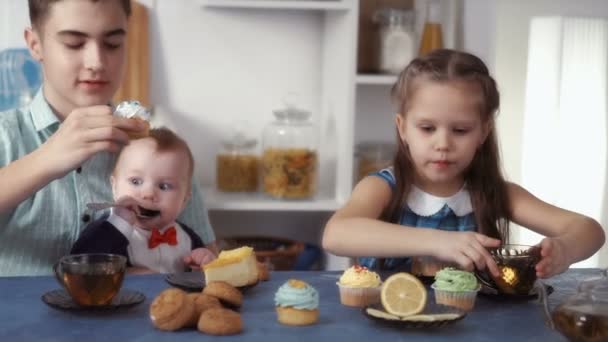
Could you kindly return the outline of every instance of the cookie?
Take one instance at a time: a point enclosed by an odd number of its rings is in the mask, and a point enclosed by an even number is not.
[[[150,318],[154,326],[161,330],[173,331],[184,327],[191,321],[194,314],[194,303],[187,298],[187,293],[179,289],[174,288],[170,288],[161,292],[152,302],[149,309]]]
[[[239,308],[242,304],[243,300],[243,296],[241,292],[233,286],[226,282],[222,281],[212,281],[205,286],[202,293],[208,295],[218,298],[221,301],[227,304]]]
[[[199,331],[213,335],[232,335],[240,333],[243,329],[240,314],[231,310],[223,308],[211,308],[202,313],[197,326]]]
[[[265,263],[257,262],[258,274],[258,279],[262,281],[268,281],[270,278],[270,273],[268,267]]]

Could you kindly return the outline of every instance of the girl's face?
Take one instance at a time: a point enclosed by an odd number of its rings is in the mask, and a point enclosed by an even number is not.
[[[483,143],[489,131],[489,124],[482,121],[479,111],[478,98],[479,88],[474,84],[462,82],[449,82],[441,83],[433,81],[421,81],[411,99],[409,108],[404,115],[396,114],[396,123],[400,137],[408,148],[415,168],[415,184],[423,190],[438,196],[449,196],[457,192],[462,186],[464,182],[464,173],[474,157],[477,150]]]
[[[115,200],[125,197],[130,197],[138,203],[136,225],[143,228],[154,229],[161,229],[174,222],[178,216],[185,207],[190,196],[190,178],[188,168],[189,160],[185,152],[178,150],[157,151],[156,142],[151,138],[145,138],[131,141],[122,151],[115,167],[111,180],[112,187]]]

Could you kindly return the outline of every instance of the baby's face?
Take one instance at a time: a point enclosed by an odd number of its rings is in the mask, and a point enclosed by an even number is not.
[[[190,188],[189,161],[185,152],[173,150],[159,152],[156,148],[156,142],[150,138],[145,138],[131,141],[123,150],[120,156],[111,179],[113,192],[115,200],[128,196],[134,199],[139,204],[135,210],[137,218],[135,225],[149,229],[161,229],[173,222],[184,208],[190,195]]]

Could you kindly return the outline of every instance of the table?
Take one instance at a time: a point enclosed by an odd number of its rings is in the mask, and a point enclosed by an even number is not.
[[[390,341],[446,341],[448,337],[452,341],[566,341],[560,335],[545,324],[540,304],[536,301],[514,302],[501,301],[479,294],[474,310],[463,319],[453,324],[430,330],[413,330],[397,329],[380,324],[367,318],[360,309],[347,307],[340,304],[336,281],[341,272],[319,271],[289,272],[271,272],[271,280],[260,284],[245,293],[244,304],[241,310],[244,329],[242,334],[228,337],[223,340],[270,341],[367,341],[375,339]],[[148,310],[150,303],[159,292],[168,287],[162,274],[149,275],[130,275],[125,278],[123,288],[137,290],[147,295],[145,302],[132,308],[109,312],[84,312],[62,311],[50,307],[41,301],[41,294],[60,287],[53,277],[0,277],[0,341],[77,341],[81,342],[102,341],[184,341],[217,339],[194,330],[184,330],[176,332],[164,332],[155,329],[149,321]],[[320,319],[317,325],[305,327],[292,327],[278,324],[273,301],[275,290],[289,278],[297,278],[308,282],[318,290],[320,295]],[[556,289],[550,297],[550,304],[554,306],[572,294],[580,280],[600,275],[598,269],[573,269],[545,281]]]

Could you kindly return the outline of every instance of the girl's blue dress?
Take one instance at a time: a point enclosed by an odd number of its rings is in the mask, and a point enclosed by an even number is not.
[[[401,225],[412,227],[438,229],[450,231],[475,231],[476,227],[474,214],[472,208],[470,197],[465,185],[464,187],[455,194],[449,197],[438,197],[425,192],[414,186],[407,198],[407,205],[402,210],[399,221]],[[384,263],[379,262],[381,258],[371,257],[358,257],[359,264],[375,270],[383,270],[402,271],[411,272],[411,258],[384,258]],[[389,167],[371,175],[383,178],[394,190],[396,184],[392,167]]]

